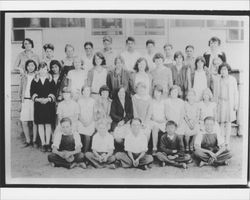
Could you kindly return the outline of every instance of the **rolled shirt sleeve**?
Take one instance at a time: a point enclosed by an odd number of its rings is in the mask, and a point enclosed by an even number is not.
[[[74,131],[73,136],[74,134],[75,144],[75,149],[79,147],[80,149],[82,146],[82,144],[80,136],[78,132],[76,131]]]

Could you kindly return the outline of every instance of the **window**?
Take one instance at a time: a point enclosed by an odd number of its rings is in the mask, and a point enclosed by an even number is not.
[[[207,20],[207,27],[216,28],[222,28],[226,27],[224,28],[231,27],[239,27],[243,26],[243,22],[242,21],[232,20],[225,21],[221,20]]]
[[[13,24],[12,41],[23,41],[25,37],[25,30],[29,29],[40,28],[38,29],[45,28],[53,28],[62,27],[66,28],[71,27],[85,27],[85,18],[13,18]]]
[[[227,42],[236,42],[243,41],[244,39],[244,23],[243,21],[235,20],[207,20],[207,27],[211,28],[222,29],[226,29],[227,35]]]
[[[227,32],[227,42],[236,42],[243,41],[244,39],[244,30],[242,29],[228,29]]]
[[[105,19],[99,18],[94,18],[96,19],[92,19],[92,35],[122,35],[123,33],[123,22],[121,18],[109,18]]]
[[[164,20],[162,19],[135,19],[134,22],[134,34],[137,35],[164,35],[165,33],[165,29]]]
[[[14,18],[13,21],[13,29],[16,28],[26,28],[43,27],[49,27],[49,18]]]
[[[51,21],[51,27],[55,28],[60,27],[85,27],[85,19],[83,18],[52,18]]]
[[[25,30],[27,29],[40,28],[44,28],[49,27],[49,18],[13,18],[13,28],[12,37],[12,41],[23,41],[25,37]]]
[[[170,20],[170,26],[173,27],[203,27],[205,26],[205,22],[204,20],[200,20],[186,19],[182,20],[184,19],[178,19],[174,20]]]

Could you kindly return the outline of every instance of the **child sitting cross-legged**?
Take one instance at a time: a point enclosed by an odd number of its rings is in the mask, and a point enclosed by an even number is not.
[[[117,152],[116,154],[117,164],[121,164],[123,168],[128,168],[132,167],[139,168],[143,170],[147,170],[149,166],[148,165],[152,163],[153,159],[152,155],[150,155],[146,154],[146,153],[148,149],[148,144],[147,137],[144,133],[142,127],[142,121],[138,118],[132,118],[130,122],[130,129],[128,129],[128,133],[125,138],[125,144],[124,144],[126,152]]]
[[[82,147],[80,136],[78,132],[72,130],[72,122],[70,118],[66,117],[60,120],[60,128],[58,128],[55,134],[55,135],[52,147],[52,153],[48,155],[48,160],[51,164],[52,166],[57,167],[64,167],[70,169],[76,167],[86,168],[86,166],[83,160],[84,159],[84,155],[81,151],[81,147]]]
[[[114,147],[114,139],[112,135],[108,132],[109,126],[109,122],[105,119],[100,119],[100,120],[96,122],[96,127],[97,131],[95,135],[93,136],[92,145],[92,152],[87,152],[85,155],[87,160],[96,168],[102,168],[106,167],[112,169],[116,168],[114,164],[115,160],[115,156],[113,155]]]
[[[191,157],[189,154],[185,154],[184,151],[184,147],[183,140],[181,136],[176,134],[177,124],[173,121],[168,121],[166,124],[166,133],[161,137],[160,144],[160,151],[156,153],[156,157],[161,161],[161,165],[165,167],[166,164],[184,168],[185,170],[187,167],[187,163],[191,163],[192,161]]]
[[[215,121],[214,117],[209,116],[204,119],[204,125],[205,127],[203,131],[199,133],[195,139],[195,150],[194,154],[196,158],[200,161],[199,166],[201,167],[205,165],[216,165],[214,166],[223,165],[228,165],[228,160],[232,157],[231,153],[227,150],[225,143],[220,133],[220,129],[219,128],[215,126]]]

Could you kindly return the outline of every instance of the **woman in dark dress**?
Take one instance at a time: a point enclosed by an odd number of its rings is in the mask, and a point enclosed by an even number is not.
[[[111,126],[111,130],[110,130],[114,137],[115,141],[115,149],[118,150],[123,150],[124,147],[123,142],[124,144],[124,139],[127,133],[127,128],[129,127],[129,123],[126,122],[129,122],[133,117],[133,106],[131,98],[128,92],[126,92],[124,87],[121,86],[120,88],[116,89],[114,94],[114,98],[111,104],[111,105],[110,115],[112,120]]]
[[[51,135],[51,125],[54,124],[55,120],[56,113],[55,110],[55,94],[56,92],[55,87],[55,83],[52,79],[48,72],[48,67],[46,63],[42,62],[43,63],[40,63],[38,68],[39,72],[38,73],[32,81],[31,83],[31,87],[30,92],[32,99],[34,102],[34,122],[38,125],[38,129],[39,135],[41,142],[42,145],[41,150],[43,152],[47,151],[51,151],[50,143]]]

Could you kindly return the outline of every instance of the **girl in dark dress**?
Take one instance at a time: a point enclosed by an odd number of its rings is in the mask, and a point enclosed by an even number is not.
[[[206,63],[206,67],[211,71],[212,66],[213,62],[212,64],[214,58],[219,58],[223,61],[221,62],[226,62],[226,56],[224,52],[220,49],[221,44],[221,40],[217,37],[213,37],[209,40],[208,45],[210,49],[206,52],[203,55],[203,56],[205,59]]]
[[[55,85],[55,91],[56,89],[55,93],[56,101],[59,102],[62,100],[62,90],[64,87],[63,81],[63,77],[61,76],[61,72],[62,68],[61,63],[57,60],[52,60],[50,63],[50,67],[51,71],[50,72],[52,76],[52,80],[54,81]]]
[[[70,44],[66,44],[65,48],[65,52],[66,56],[61,62],[62,62],[62,68],[61,72],[60,77],[61,78],[63,83],[67,88],[69,81],[67,77],[69,71],[75,69],[74,64],[73,66],[74,56],[74,47]]]
[[[54,124],[55,118],[55,83],[52,79],[50,74],[48,72],[48,68],[47,63],[44,62],[40,63],[38,68],[39,72],[38,73],[32,81],[31,83],[31,87],[30,92],[32,99],[34,102],[34,121],[38,126],[38,131],[42,146],[41,151],[43,152],[47,151],[51,151],[50,143],[51,133],[51,125]]]

